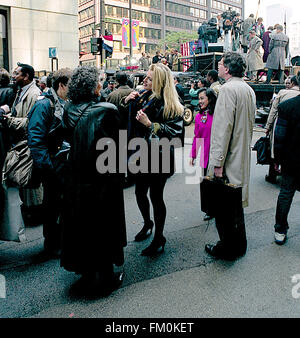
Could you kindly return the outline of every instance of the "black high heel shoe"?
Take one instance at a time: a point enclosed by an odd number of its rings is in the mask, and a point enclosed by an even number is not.
[[[153,221],[150,221],[150,223],[144,225],[144,226],[140,232],[135,236],[135,241],[138,242],[144,241],[146,239],[152,234],[152,230],[154,225]]]
[[[153,256],[157,254],[160,254],[164,252],[164,248],[166,243],[166,238],[163,236],[156,239],[157,238],[154,238],[150,245],[145,249],[142,251],[141,255],[144,256]]]

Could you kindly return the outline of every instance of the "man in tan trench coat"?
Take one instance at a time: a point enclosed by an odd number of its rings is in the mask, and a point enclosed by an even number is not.
[[[212,127],[209,168],[209,174],[221,178],[226,175],[231,184],[242,187],[242,200],[236,205],[231,205],[230,196],[223,196],[224,201],[228,206],[228,210],[215,215],[216,224],[220,240],[216,245],[207,244],[205,248],[206,252],[217,258],[233,260],[245,254],[247,247],[247,242],[245,228],[243,207],[248,206],[248,192],[250,176],[251,144],[256,108],[256,99],[255,94],[251,87],[242,79],[246,68],[246,61],[239,53],[227,52],[219,63],[219,76],[227,81],[220,90],[215,110],[214,119]],[[216,208],[220,208],[217,204]]]
[[[13,79],[18,88],[17,95],[12,107],[11,112],[7,118],[7,125],[15,136],[16,137],[15,142],[19,141],[26,138],[28,121],[27,117],[31,109],[34,105],[38,97],[41,93],[34,80],[34,70],[32,66],[25,64],[18,63],[18,65],[13,73]],[[43,193],[42,186],[36,189],[28,189],[26,188],[20,189],[20,194],[25,207],[27,207],[27,212],[29,208],[36,207],[42,205]]]
[[[249,76],[251,80],[255,80],[257,76],[257,71],[265,69],[264,68],[264,66],[261,53],[260,50],[261,45],[262,46],[263,42],[257,35],[256,37],[256,32],[252,29],[249,34],[250,34],[250,39],[249,48],[247,56],[247,71],[249,72]]]

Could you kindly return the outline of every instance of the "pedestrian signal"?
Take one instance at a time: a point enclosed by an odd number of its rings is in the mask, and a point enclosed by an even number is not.
[[[102,47],[102,39],[100,38],[91,38],[91,53],[93,54],[97,54],[101,51]]]

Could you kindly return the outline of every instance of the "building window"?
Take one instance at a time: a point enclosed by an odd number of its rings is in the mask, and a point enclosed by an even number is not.
[[[84,10],[79,12],[79,22],[81,22],[90,18],[92,18],[96,15],[95,14],[94,6],[92,6]]]
[[[0,68],[5,68],[8,72],[9,70],[8,46],[7,29],[7,15],[6,11],[2,10],[0,10]]]
[[[81,38],[89,36],[93,34],[94,24],[90,24],[80,28],[79,31],[79,37]]]

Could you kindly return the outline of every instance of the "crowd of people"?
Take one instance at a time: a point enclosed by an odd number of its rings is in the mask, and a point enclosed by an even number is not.
[[[230,9],[222,14],[217,16],[215,26],[219,41],[223,41],[224,45],[224,52],[231,51],[238,52],[243,51],[247,56],[247,75],[250,80],[257,80],[258,71],[263,72],[266,67],[268,69],[266,83],[270,83],[273,77],[278,76],[279,83],[284,83],[284,77],[285,61],[289,54],[289,38],[284,32],[283,26],[279,24],[273,26],[269,26],[266,31],[262,17],[255,18],[253,13],[248,18],[243,21],[238,13]],[[205,32],[209,26],[209,22],[203,22],[198,31],[200,44],[202,45],[201,53],[208,53],[208,42],[210,42],[210,35]],[[260,52],[262,48],[263,53]]]
[[[105,295],[110,293],[122,283],[122,273],[114,273],[114,267],[124,265],[124,254],[123,250],[127,243],[125,213],[123,193],[124,173],[117,169],[125,163],[118,163],[118,168],[102,173],[103,166],[99,168],[95,165],[100,157],[105,153],[104,149],[98,149],[98,141],[108,139],[107,144],[114,142],[118,150],[125,145],[119,143],[119,130],[127,131],[128,141],[138,138],[145,141],[150,148],[152,139],[184,139],[183,108],[175,88],[174,79],[170,69],[161,63],[151,65],[143,82],[143,91],[137,92],[127,85],[127,75],[121,72],[116,75],[117,88],[111,87],[109,80],[107,86],[110,92],[101,89],[100,76],[98,68],[83,66],[74,70],[60,69],[52,74],[50,87],[38,87],[34,77],[34,70],[32,66],[19,63],[12,75],[13,87],[9,86],[10,76],[6,70],[1,69],[1,138],[1,164],[4,164],[6,154],[17,144],[24,141],[28,145],[33,163],[30,184],[23,186],[16,185],[15,177],[7,177],[5,189],[1,189],[1,204],[11,189],[17,190],[23,203],[31,210],[35,206],[42,205],[43,209],[41,222],[43,226],[44,246],[43,255],[50,258],[60,258],[62,267],[81,275],[79,281],[73,285],[72,291],[92,295]],[[140,253],[144,256],[152,256],[164,250],[166,239],[163,234],[166,215],[166,208],[163,195],[167,179],[174,174],[174,145],[168,147],[169,156],[158,148],[159,163],[157,172],[152,172],[151,152],[149,151],[149,163],[145,171],[135,173],[136,197],[137,203],[145,224],[135,238],[137,242],[147,238],[155,228],[154,237],[150,245]],[[131,163],[140,161],[137,151],[131,151],[128,155],[128,168]],[[147,196],[148,190],[154,212],[154,222],[150,217],[150,203]],[[166,155],[170,159],[167,167],[162,164]],[[21,204],[15,204],[15,208],[20,210]],[[83,240],[83,236],[89,236],[88,240]],[[24,175],[24,167],[19,174]]]
[[[150,55],[143,52],[141,57],[139,60],[139,68],[146,71],[148,70],[151,64],[161,63],[165,65],[171,69],[169,70],[176,71],[181,71],[182,69],[179,58],[180,57],[182,56],[179,52],[178,50],[171,48],[173,49],[168,50],[163,53],[159,52],[161,51],[156,51],[156,52],[152,59],[151,59]]]
[[[33,66],[19,63],[12,75],[13,87],[9,86],[10,74],[4,69],[0,69],[0,144],[1,150],[0,164],[5,163],[6,154],[17,144],[23,143],[29,147],[32,161],[32,170],[29,184],[17,186],[11,177],[6,180],[5,189],[1,188],[1,209],[4,197],[17,189],[23,204],[32,211],[35,206],[43,206],[42,219],[45,257],[60,258],[62,268],[82,276],[72,287],[73,292],[94,296],[107,295],[120,286],[123,279],[123,273],[115,271],[115,267],[122,267],[124,263],[124,248],[127,244],[126,229],[126,219],[123,194],[124,176],[121,160],[113,161],[110,155],[123,151],[125,145],[120,142],[120,131],[126,131],[128,144],[142,140],[136,147],[126,147],[126,169],[134,176],[136,201],[144,222],[134,241],[143,241],[154,232],[152,243],[141,251],[141,256],[153,256],[163,252],[167,241],[164,232],[167,211],[164,199],[164,190],[168,180],[175,172],[174,157],[175,145],[171,143],[169,147],[152,147],[155,142],[179,140],[180,146],[184,145],[183,103],[180,97],[180,85],[168,66],[161,62],[151,64],[143,81],[143,89],[138,91],[131,87],[125,72],[117,72],[115,81],[107,80],[105,87],[101,84],[99,71],[96,67],[81,66],[74,70],[61,69],[42,79],[38,88],[35,79]],[[221,203],[216,204],[213,213],[205,215],[205,220],[215,219],[219,240],[216,244],[206,244],[205,249],[208,254],[216,258],[234,260],[246,254],[247,246],[244,209],[248,204],[250,172],[251,145],[256,109],[256,99],[254,91],[244,80],[247,63],[242,53],[226,52],[218,64],[218,71],[210,71],[205,79],[201,78],[191,89],[198,109],[195,121],[194,138],[190,154],[190,165],[195,167],[200,151],[200,164],[204,176],[228,182],[242,191],[239,198],[233,205],[230,195],[226,192]],[[299,187],[299,118],[297,109],[299,97],[298,77],[290,79],[291,88],[281,92],[274,102],[267,126],[267,133],[272,134],[274,142],[272,172],[280,165],[283,181],[277,207],[275,230],[275,242],[282,245],[286,240],[288,227],[287,217],[294,194]],[[152,203],[154,219],[149,215]],[[15,204],[15,208],[21,208],[21,204]],[[219,77],[225,82],[222,86]]]

